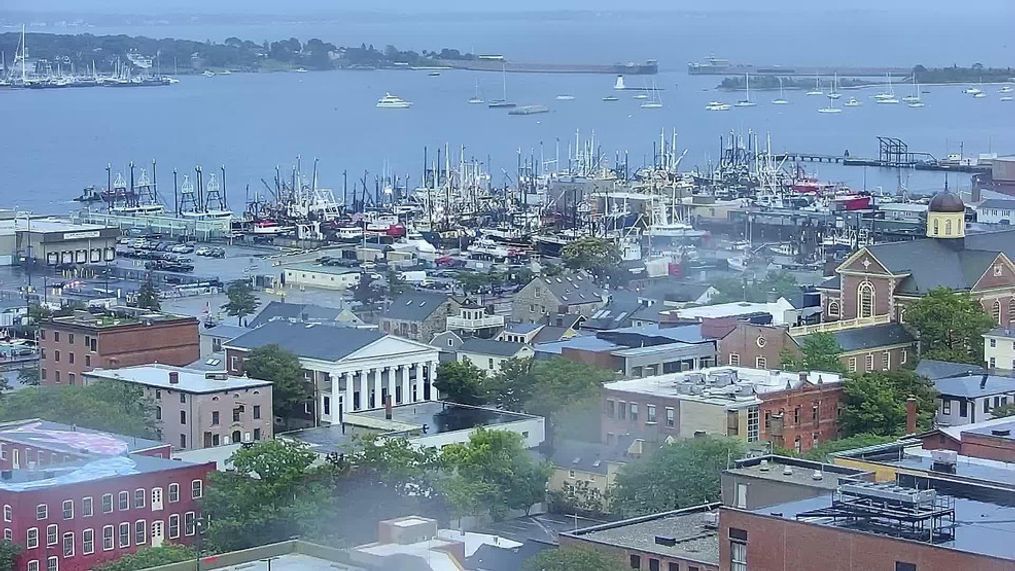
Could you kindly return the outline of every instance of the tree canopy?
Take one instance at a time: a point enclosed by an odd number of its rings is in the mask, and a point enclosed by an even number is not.
[[[483,383],[487,374],[470,361],[450,361],[439,365],[434,386],[438,389],[444,400],[469,405],[478,405],[485,404],[486,400]]]
[[[228,315],[237,317],[241,325],[244,317],[251,314],[256,310],[260,303],[254,294],[253,289],[248,280],[236,280],[229,284],[227,290],[228,302],[222,307],[227,311]]]
[[[712,436],[702,436],[679,441],[648,452],[644,457],[623,466],[617,476],[611,495],[612,512],[627,517],[677,509],[719,500],[720,494],[720,474],[732,461],[740,458],[744,451],[743,443],[736,439]]]
[[[994,321],[967,292],[955,292],[946,288],[937,288],[929,292],[926,296],[907,306],[904,321],[919,332],[922,355],[924,358],[963,363],[980,364],[983,360],[983,340],[982,335],[994,326]]]
[[[901,435],[905,430],[906,418],[905,402],[910,395],[917,399],[918,425],[921,429],[929,429],[936,406],[936,391],[930,381],[911,370],[872,372],[846,379],[844,386],[845,407],[839,421],[843,433],[848,436],[866,433],[881,436]]]
[[[621,561],[617,558],[592,549],[579,547],[561,547],[556,549],[547,549],[526,561],[524,565],[524,571],[620,571],[624,568]]]
[[[102,380],[85,385],[55,386],[30,386],[4,395],[0,402],[0,421],[20,420],[27,418],[38,418],[131,436],[158,438],[158,422],[156,418],[156,402],[144,396],[142,389],[134,385],[112,380]]]
[[[621,256],[618,246],[611,240],[595,237],[586,237],[571,242],[564,246],[561,254],[561,258],[565,266],[570,269],[588,271],[598,278],[602,278],[610,274],[617,266],[621,260]]]
[[[298,356],[276,344],[271,344],[255,348],[244,358],[244,370],[249,377],[272,382],[273,413],[277,416],[285,418],[312,395],[311,388],[304,378],[303,369]]]
[[[143,548],[134,553],[128,554],[112,562],[103,564],[97,567],[95,571],[139,571],[173,563],[195,560],[198,556],[196,551],[190,547],[179,545],[165,545],[159,547]]]
[[[150,275],[138,290],[137,301],[137,307],[156,312],[161,311],[161,304],[159,294]]]
[[[841,373],[846,371],[840,360],[842,349],[834,335],[828,332],[818,332],[804,337],[799,353],[788,350],[784,350],[781,354],[782,366],[785,370],[794,371],[824,371]]]
[[[751,280],[745,276],[741,278],[726,278],[715,280],[713,286],[720,292],[710,300],[713,304],[743,301],[760,303],[768,300],[769,296],[773,294],[776,298],[794,296],[800,292],[800,288],[795,278],[790,273],[783,271],[770,271],[763,277]]]
[[[0,569],[7,570],[11,570],[15,569],[16,559],[23,550],[23,546],[8,540],[2,540],[0,543]]]

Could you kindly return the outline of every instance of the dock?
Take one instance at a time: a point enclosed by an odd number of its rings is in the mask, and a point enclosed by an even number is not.
[[[889,75],[895,78],[903,78],[908,77],[913,73],[913,69],[909,67],[878,66],[872,67],[828,66],[759,65],[755,64],[737,64],[713,58],[705,62],[688,64],[688,74],[694,75],[732,76],[750,74],[788,77],[803,76],[809,77],[838,75],[840,77],[878,77],[882,78]]]
[[[898,138],[878,136],[879,154],[877,158],[866,158],[853,156],[846,152],[841,155],[801,152],[783,152],[775,154],[775,160],[782,162],[807,162],[837,164],[848,166],[887,168],[901,168],[928,171],[972,173],[986,173],[991,171],[991,166],[958,161],[945,161],[937,159],[929,153],[909,151],[907,144]]]
[[[600,74],[623,75],[654,75],[658,73],[658,64],[654,59],[642,63],[592,64],[547,63],[534,63],[514,62],[503,59],[489,59],[481,58],[470,60],[436,60],[436,65],[454,69],[477,71],[517,73],[568,74]]]

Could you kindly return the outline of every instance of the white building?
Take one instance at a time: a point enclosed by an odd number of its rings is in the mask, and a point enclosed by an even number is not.
[[[286,286],[291,287],[326,289],[335,290],[345,290],[356,286],[360,280],[360,271],[356,269],[310,263],[302,263],[283,268],[283,275]]]
[[[503,364],[507,361],[514,358],[521,359],[531,358],[534,353],[530,346],[519,343],[486,339],[471,338],[465,340],[456,350],[458,360],[464,363],[469,361],[488,375],[492,375],[500,371]]]
[[[1015,370],[1015,329],[995,328],[984,335],[984,361],[986,366],[990,369],[1010,370]]]
[[[994,419],[992,411],[997,407],[1015,403],[1015,378],[983,373],[937,379],[933,381],[938,394],[938,407],[934,423],[939,426],[957,426]]]
[[[980,223],[993,224],[1005,224],[1010,225],[1015,224],[1015,199],[988,199],[973,207],[976,213],[976,221]]]
[[[670,310],[661,313],[678,319],[689,320],[700,320],[708,318],[736,317],[767,313],[772,315],[772,325],[795,324],[800,316],[800,311],[790,302],[784,298],[771,302],[736,302]]]
[[[394,404],[405,404],[438,399],[437,390],[432,386],[439,360],[439,350],[431,345],[385,334],[376,330],[331,327],[325,325],[272,321],[225,344],[228,371],[232,374],[243,374],[243,357],[255,348],[275,344],[297,355],[308,379],[314,383],[317,403],[316,411],[305,411],[323,423],[339,423],[344,413],[382,407],[387,397],[391,394]]]

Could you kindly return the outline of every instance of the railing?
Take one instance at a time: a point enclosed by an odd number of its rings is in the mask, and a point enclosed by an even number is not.
[[[503,327],[505,322],[505,316],[495,315],[493,316],[487,316],[480,318],[472,319],[455,316],[457,317],[447,317],[447,327],[450,329],[457,329],[472,330],[499,327]]]
[[[800,336],[823,332],[831,332],[857,328],[876,325],[886,324],[891,322],[891,316],[887,314],[870,317],[849,319],[810,325],[796,326],[789,329],[790,336]]]

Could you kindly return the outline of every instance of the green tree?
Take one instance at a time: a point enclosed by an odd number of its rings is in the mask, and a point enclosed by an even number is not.
[[[479,428],[471,436],[467,443],[449,445],[442,450],[443,461],[451,473],[445,484],[446,493],[449,501],[459,514],[486,512],[499,521],[508,515],[509,510],[524,510],[527,514],[531,506],[545,498],[545,488],[551,469],[550,464],[535,462],[524,447],[521,435],[512,432]]]
[[[992,408],[990,414],[995,418],[1011,416],[1015,416],[1015,403],[1007,403],[1009,404],[1000,405]]]
[[[589,548],[579,547],[561,547],[556,549],[546,549],[526,561],[524,565],[524,571],[620,571],[624,568],[621,561],[617,558]]]
[[[400,495],[422,494],[427,495],[434,494],[436,475],[443,467],[443,460],[437,449],[430,447],[420,447],[403,438],[371,438],[358,443],[356,451],[350,455],[349,462],[356,470],[371,470],[385,486],[393,489]]]
[[[158,438],[158,423],[155,419],[156,403],[151,399],[145,397],[142,389],[134,385],[112,380],[103,380],[84,386],[79,385],[63,386],[42,386],[28,387],[6,394],[0,402],[0,421],[6,421],[37,418],[126,435],[148,438]]]
[[[615,514],[626,516],[640,515],[682,508],[718,500],[720,496],[720,474],[732,461],[740,458],[744,451],[743,443],[736,439],[712,436],[704,436],[683,440],[664,446],[633,462],[624,465],[618,474],[611,494],[612,510]]]
[[[358,282],[353,292],[353,299],[363,304],[369,304],[377,301],[379,297],[377,291],[373,288],[371,276],[366,272],[362,272]]]
[[[23,549],[20,545],[7,540],[2,540],[0,543],[0,570],[11,570],[15,569],[16,560]]]
[[[534,362],[533,359],[512,358],[502,363],[500,369],[484,381],[485,397],[488,403],[501,409],[518,412],[524,411],[525,405],[531,397],[534,379],[531,373]]]
[[[165,545],[158,547],[141,549],[135,553],[128,554],[110,563],[102,564],[96,568],[96,571],[139,571],[168,564],[194,560],[198,555],[196,551],[189,547],[180,545]]]
[[[818,332],[804,337],[799,353],[787,348],[780,355],[783,369],[791,371],[823,371],[841,373],[846,371],[840,360],[842,349],[834,335],[828,332]]]
[[[260,303],[254,294],[253,289],[248,280],[237,280],[229,284],[227,290],[228,302],[223,307],[230,316],[236,316],[241,326],[244,317],[251,314],[256,310]]]
[[[311,388],[305,378],[298,356],[276,344],[270,344],[253,349],[244,360],[244,370],[249,377],[273,382],[272,394],[274,415],[284,418],[288,417],[312,395]]]
[[[410,287],[406,281],[398,272],[393,269],[389,269],[386,276],[387,288],[387,294],[389,298],[393,298],[404,293],[410,289]]]
[[[930,291],[926,296],[906,307],[905,322],[918,331],[923,358],[980,365],[983,361],[983,340],[982,335],[994,326],[994,321],[967,292],[955,292],[946,288],[938,288]]]
[[[434,385],[440,392],[444,400],[469,405],[481,405],[486,403],[483,384],[486,374],[470,361],[450,361],[439,365]]]
[[[30,386],[39,386],[41,381],[40,376],[40,369],[38,365],[33,366],[29,366],[19,369],[17,379],[19,384]]]
[[[150,310],[150,311],[157,312],[161,310],[161,304],[158,291],[154,284],[151,276],[149,274],[148,278],[142,285],[138,291],[137,302],[137,307]]]
[[[872,372],[846,379],[844,386],[845,407],[839,421],[844,434],[848,436],[866,433],[882,436],[899,435],[905,431],[906,417],[905,402],[910,395],[917,399],[918,425],[921,429],[929,428],[936,408],[935,399],[936,393],[932,382],[910,370]]]
[[[553,277],[561,275],[563,272],[563,268],[559,264],[548,262],[542,265],[540,274],[546,277]]]
[[[548,498],[549,510],[554,513],[565,514],[578,514],[601,519],[607,515],[610,504],[610,495],[608,491],[605,493],[585,480],[577,480],[573,482],[564,482],[561,490],[548,492]]]
[[[795,278],[786,271],[770,271],[763,277],[751,280],[745,276],[741,278],[725,278],[716,280],[713,285],[720,292],[711,299],[712,303],[726,303],[744,301],[759,303],[767,301],[770,295],[787,298],[799,293],[800,288]]]
[[[330,465],[313,467],[318,456],[304,443],[278,439],[259,442],[238,450],[230,459],[234,469],[226,472],[213,472],[202,505],[207,521],[204,544],[213,552],[232,551],[286,540],[295,535],[302,535],[319,523],[332,507],[330,481],[333,469]]]
[[[565,267],[574,270],[584,270],[590,272],[598,278],[602,278],[609,274],[621,261],[621,256],[618,246],[611,240],[594,237],[585,237],[572,242],[564,246],[561,255]]]

